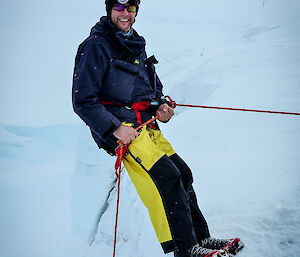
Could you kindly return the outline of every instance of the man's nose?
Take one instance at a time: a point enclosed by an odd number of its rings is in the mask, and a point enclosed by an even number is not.
[[[128,12],[127,8],[123,8],[125,9],[122,11],[122,14],[127,15],[130,13]]]

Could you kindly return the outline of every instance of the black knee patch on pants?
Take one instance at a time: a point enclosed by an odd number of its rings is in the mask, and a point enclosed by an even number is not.
[[[174,244],[176,248],[172,250],[179,249],[187,249],[197,242],[192,220],[188,194],[185,189],[182,180],[182,176],[180,172],[176,166],[169,157],[165,155],[156,163],[154,165],[148,172],[154,182],[157,186],[160,193],[162,197],[165,208],[166,214],[169,222]]]

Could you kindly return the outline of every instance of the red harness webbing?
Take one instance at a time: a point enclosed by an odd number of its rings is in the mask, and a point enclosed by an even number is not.
[[[135,102],[130,106],[123,105],[119,103],[114,103],[109,101],[103,100],[101,100],[100,103],[106,105],[113,105],[121,107],[122,106],[126,107],[135,111],[137,119],[137,122],[140,124],[142,124],[141,111],[145,111],[149,108],[150,104],[150,102]]]

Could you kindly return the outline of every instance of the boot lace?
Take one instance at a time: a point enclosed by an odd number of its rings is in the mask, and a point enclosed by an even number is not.
[[[217,251],[215,251],[201,247],[199,244],[197,244],[191,248],[190,252],[192,256],[197,254],[200,255],[201,253],[201,257],[203,256],[204,257],[209,254],[216,252]]]
[[[206,248],[213,249],[221,249],[230,241],[227,239],[218,239],[210,237],[210,238],[205,239],[201,241],[201,246]]]

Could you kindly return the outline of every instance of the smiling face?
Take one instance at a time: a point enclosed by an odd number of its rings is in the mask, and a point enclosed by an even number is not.
[[[134,22],[135,22],[136,12],[128,12],[127,8],[126,8],[122,11],[118,11],[113,9],[115,8],[112,8],[111,15],[111,19],[114,24],[122,31],[124,32],[128,32],[131,28]]]

